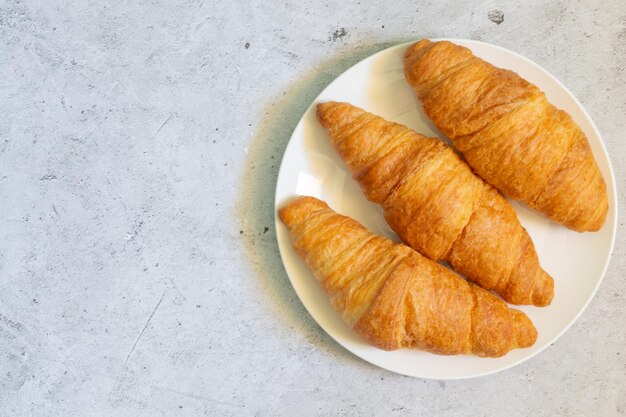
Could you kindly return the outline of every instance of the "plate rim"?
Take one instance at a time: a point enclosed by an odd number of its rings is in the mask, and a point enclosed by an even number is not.
[[[580,317],[584,313],[596,294],[605,277],[613,254],[616,237],[618,218],[618,201],[617,190],[613,165],[603,137],[587,110],[567,87],[549,71],[525,56],[504,47],[487,42],[477,40],[458,38],[426,38],[432,41],[447,41],[464,44],[477,44],[496,49],[502,52],[514,55],[547,75],[553,81],[567,94],[582,111],[585,118],[589,121],[594,133],[600,140],[600,146],[607,160],[612,188],[613,210],[610,250],[604,264],[600,278],[582,306],[571,321],[559,332],[543,346],[531,354],[509,364],[490,370],[469,375],[446,377],[416,375],[389,368],[380,364],[373,362],[350,348],[324,327],[311,312],[303,299],[286,267],[285,259],[279,233],[275,233],[283,268],[289,279],[290,283],[300,302],[319,327],[336,342],[349,352],[364,361],[382,369],[398,374],[415,378],[434,380],[458,380],[479,378],[505,371],[521,364],[535,357],[556,342]],[[291,134],[282,156],[277,178],[274,199],[274,225],[276,231],[283,226],[278,214],[278,203],[279,185],[285,165],[285,158],[294,142],[294,135],[304,121],[304,117],[315,106],[318,101],[335,82],[339,78],[364,62],[393,49],[405,48],[423,38],[420,38],[389,46],[360,60],[333,78],[312,101],[302,114]]]

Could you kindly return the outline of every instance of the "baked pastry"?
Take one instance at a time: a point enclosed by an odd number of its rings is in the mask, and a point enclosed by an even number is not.
[[[424,39],[409,47],[403,60],[406,78],[422,103],[424,110],[434,123],[463,155],[470,166],[485,180],[510,197],[523,202],[561,224],[578,232],[599,230],[604,223],[608,208],[606,184],[598,168],[584,133],[566,112],[558,109],[548,102],[544,93],[512,71],[498,68],[473,55],[470,50],[447,41],[435,42]]]
[[[541,268],[532,241],[518,220],[515,212],[506,199],[496,190],[474,174],[452,149],[438,139],[425,137],[401,125],[390,122],[347,103],[328,102],[317,105],[318,120],[328,129],[331,142],[348,167],[369,200],[383,206],[386,221],[405,243],[432,260],[449,262],[454,269],[485,289],[497,292],[506,301],[516,304],[548,305],[554,296],[553,279]]]
[[[448,269],[420,255],[405,245],[396,243],[370,232],[354,220],[336,213],[325,203],[313,197],[298,197],[279,210],[279,216],[289,230],[289,235],[295,249],[313,273],[331,299],[331,303],[351,328],[362,337],[376,347],[387,350],[412,347],[447,355],[472,353],[479,356],[494,357],[502,356],[513,349],[531,346],[536,340],[537,332],[531,321],[523,312],[510,308],[501,300],[489,292],[464,280]]]

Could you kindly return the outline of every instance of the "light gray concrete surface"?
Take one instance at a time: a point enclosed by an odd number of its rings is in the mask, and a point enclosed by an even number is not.
[[[0,416],[397,415],[478,416],[622,415],[626,413],[626,295],[623,272],[626,265],[626,245],[621,226],[608,273],[593,302],[575,325],[549,349],[521,366],[489,377],[453,382],[419,380],[396,375],[367,364],[340,347],[315,324],[293,292],[279,258],[273,227],[273,196],[280,158],[296,122],[313,98],[338,74],[365,57],[388,46],[421,37],[457,37],[483,40],[517,51],[548,69],[567,85],[584,104],[604,136],[616,172],[621,209],[620,218],[625,218],[626,4],[623,0],[587,1],[443,1],[216,1],[0,0]]]

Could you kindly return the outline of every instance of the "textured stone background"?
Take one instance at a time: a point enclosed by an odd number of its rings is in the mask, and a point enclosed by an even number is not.
[[[311,1],[305,2],[221,1],[0,1],[0,416],[354,415],[531,416],[626,414],[626,294],[623,273],[626,266],[626,242],[620,228],[609,272],[593,301],[577,323],[549,349],[521,366],[486,378],[452,382],[426,381],[395,375],[365,363],[340,347],[318,327],[295,296],[279,259],[273,226],[273,194],[280,158],[291,132],[307,105],[335,76],[363,58],[390,45],[422,37],[459,37],[489,41],[523,54],[553,72],[582,101],[603,134],[615,168],[623,220],[626,143],[623,137],[626,108],[626,3],[622,0],[588,1],[473,1]]]

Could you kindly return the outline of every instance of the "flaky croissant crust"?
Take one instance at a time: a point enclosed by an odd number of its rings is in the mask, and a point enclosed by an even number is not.
[[[413,347],[440,354],[459,354],[472,353],[479,356],[497,357],[503,355],[512,349],[531,346],[536,340],[537,332],[529,318],[523,312],[508,308],[506,304],[495,296],[479,287],[468,283],[446,268],[420,255],[403,244],[398,244],[370,232],[354,220],[336,213],[323,202],[313,197],[299,197],[279,210],[279,216],[289,230],[289,235],[295,249],[314,274],[330,298],[333,305],[355,332],[375,346],[388,350]]]
[[[521,201],[567,227],[580,232],[599,230],[604,223],[608,208],[608,199],[605,181],[594,159],[586,137],[579,127],[566,112],[558,109],[548,102],[544,93],[512,71],[498,68],[473,55],[470,50],[447,41],[435,42],[424,39],[408,47],[404,60],[405,77],[421,102],[427,115],[463,154],[469,165],[485,180],[510,197]]]
[[[431,259],[450,262],[453,268],[486,289],[495,291],[507,301],[516,304],[534,304],[543,307],[551,302],[554,292],[554,281],[540,266],[532,241],[518,220],[515,211],[502,195],[474,174],[452,149],[439,140],[422,136],[402,125],[390,122],[347,103],[328,102],[317,105],[318,120],[327,128],[333,146],[348,166],[353,176],[359,183],[367,198],[383,207],[388,224],[407,244]]]

